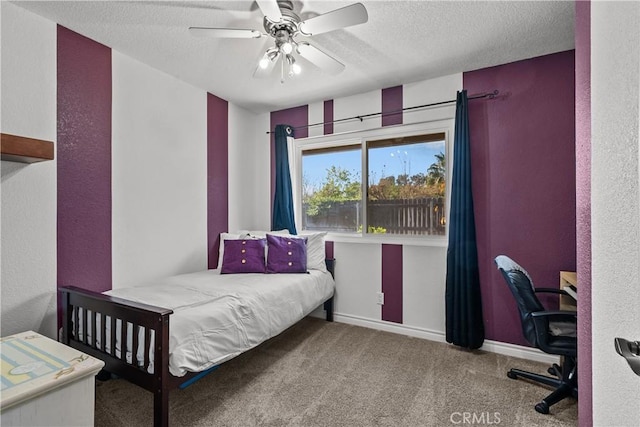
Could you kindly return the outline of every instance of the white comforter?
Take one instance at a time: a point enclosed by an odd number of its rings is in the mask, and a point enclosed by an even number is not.
[[[170,317],[170,351],[169,370],[173,376],[183,376],[188,371],[199,372],[228,360],[278,334],[304,317],[333,295],[334,282],[330,274],[314,270],[307,274],[219,274],[218,269],[198,272],[170,277],[150,285],[112,290],[104,293],[133,301],[171,309],[175,312]]]

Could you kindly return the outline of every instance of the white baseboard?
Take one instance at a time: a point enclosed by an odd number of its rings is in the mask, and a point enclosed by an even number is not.
[[[353,325],[425,339],[438,342],[446,343],[444,332],[378,320],[345,314],[338,313],[334,313],[334,321]],[[544,353],[537,349],[518,345],[489,340],[485,340],[481,350],[514,357],[551,364],[558,363],[559,357]]]

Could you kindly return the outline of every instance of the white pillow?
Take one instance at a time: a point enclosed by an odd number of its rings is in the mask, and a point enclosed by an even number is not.
[[[298,234],[298,236],[307,237],[307,270],[318,270],[323,272],[327,272],[325,260],[326,257],[325,252],[325,237],[328,232],[321,232],[303,231]]]
[[[289,231],[287,229],[283,229],[281,230],[272,231],[254,230],[242,230],[238,231],[238,233],[247,235],[252,237],[259,238],[266,238],[267,233],[275,235],[289,235]]]

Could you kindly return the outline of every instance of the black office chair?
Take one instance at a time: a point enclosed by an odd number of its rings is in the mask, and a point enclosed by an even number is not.
[[[568,311],[547,311],[537,298],[535,293],[547,293],[566,294],[564,290],[544,288],[534,288],[532,279],[527,272],[513,260],[503,254],[495,258],[495,263],[505,279],[516,301],[520,316],[523,334],[529,343],[546,353],[563,356],[563,362],[561,367],[554,363],[547,371],[555,377],[550,377],[516,369],[511,369],[506,375],[513,380],[521,377],[554,387],[554,391],[534,407],[536,411],[543,414],[548,414],[550,406],[567,397],[578,398],[577,379],[577,362],[576,313]]]

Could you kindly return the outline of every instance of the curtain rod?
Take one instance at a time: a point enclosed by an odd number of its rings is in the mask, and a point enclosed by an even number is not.
[[[366,118],[385,114],[390,115],[401,113],[405,111],[429,107],[447,104],[456,102],[458,100],[451,100],[438,102],[403,108],[402,109],[388,112],[382,112],[372,113],[340,119],[324,122],[320,122],[301,126],[293,127],[293,129],[301,129],[323,125],[358,119],[362,122]],[[495,90],[491,92],[473,95],[468,97],[468,100],[480,99],[485,98],[494,99],[499,94],[499,90]],[[274,131],[267,131],[266,134],[270,134],[275,133],[275,129]]]

